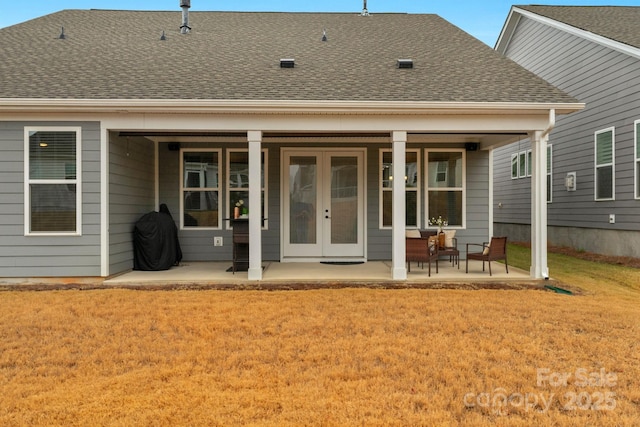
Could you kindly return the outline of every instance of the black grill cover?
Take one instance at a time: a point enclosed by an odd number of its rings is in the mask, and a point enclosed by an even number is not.
[[[166,205],[162,204],[159,212],[150,212],[144,215],[135,223],[133,235],[134,245],[134,270],[155,271],[169,269],[180,262],[182,258],[182,253],[178,239],[178,231],[175,223]]]

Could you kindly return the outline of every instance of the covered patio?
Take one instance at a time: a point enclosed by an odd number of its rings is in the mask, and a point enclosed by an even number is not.
[[[488,271],[482,272],[482,262],[469,261],[469,273],[465,273],[465,265],[463,260],[460,269],[443,259],[439,263],[438,274],[433,264],[430,278],[426,264],[423,269],[414,263],[405,281],[392,280],[390,276],[392,261],[374,261],[350,264],[325,264],[317,262],[286,263],[276,262],[263,262],[263,279],[259,282],[249,280],[247,272],[228,272],[231,262],[185,262],[166,271],[132,271],[103,280],[105,286],[141,288],[159,286],[228,289],[258,288],[263,289],[301,289],[331,287],[418,287],[446,288],[450,287],[475,289],[480,288],[507,288],[540,287],[544,281],[532,279],[527,271],[509,265],[509,273],[505,273],[504,264],[494,262],[492,277]]]

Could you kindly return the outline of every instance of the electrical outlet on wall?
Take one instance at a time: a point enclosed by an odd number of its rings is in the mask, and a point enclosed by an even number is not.
[[[214,237],[214,246],[223,246],[223,237],[221,236],[218,236]]]

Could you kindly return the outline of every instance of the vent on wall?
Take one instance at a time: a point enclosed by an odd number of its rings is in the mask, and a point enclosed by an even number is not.
[[[397,63],[397,67],[401,69],[409,69],[413,68],[413,60],[411,59],[398,59]]]
[[[285,59],[280,59],[280,67],[283,68],[294,68],[295,66],[295,59],[291,58],[283,58]]]

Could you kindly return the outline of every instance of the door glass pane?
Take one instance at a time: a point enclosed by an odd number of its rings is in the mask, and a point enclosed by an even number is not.
[[[289,164],[289,185],[290,207],[289,215],[290,219],[290,243],[295,244],[315,244],[317,240],[316,229],[317,171],[316,156],[305,157],[301,156],[291,156]]]
[[[358,192],[358,167],[357,156],[341,157],[333,156],[331,162],[331,244],[352,244],[357,243],[358,211],[358,202],[357,198]]]

